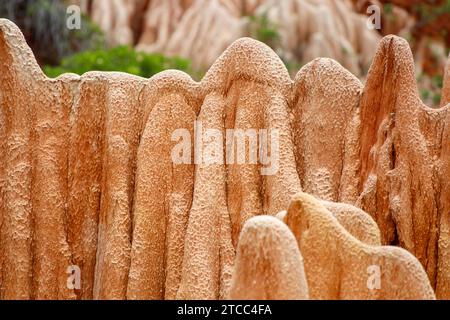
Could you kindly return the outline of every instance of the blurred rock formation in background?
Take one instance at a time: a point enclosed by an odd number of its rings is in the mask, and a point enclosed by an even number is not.
[[[343,1],[329,0],[167,0],[119,0],[108,2],[97,0],[75,0],[102,30],[106,32],[110,44],[131,44],[142,50],[186,57],[191,59],[196,67],[208,68],[224,49],[239,37],[251,35],[252,18],[256,17],[259,23],[266,18],[276,31],[275,38],[271,46],[287,61],[300,61],[306,63],[318,56],[334,58],[355,74],[362,75],[370,62],[381,35],[395,34],[408,38],[415,38],[414,51],[420,59],[419,70],[431,74],[441,73],[446,58],[445,49],[450,44],[450,19],[449,4],[444,1],[409,1],[347,0]],[[371,5],[378,5],[382,10],[382,30],[371,30],[366,27],[368,13],[367,8]],[[269,29],[263,22],[259,27]]]

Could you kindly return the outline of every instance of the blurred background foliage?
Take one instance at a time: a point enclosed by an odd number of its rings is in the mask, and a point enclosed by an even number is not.
[[[105,40],[105,36],[98,26],[92,22],[88,16],[82,14],[81,19],[82,28],[70,30],[66,27],[68,1],[58,0],[0,0],[0,17],[14,21],[22,31],[27,41],[34,53],[38,62],[49,77],[56,77],[67,72],[79,74],[94,70],[101,71],[121,71],[147,78],[166,69],[178,69],[196,75],[195,71],[191,70],[189,60],[177,57],[167,57],[161,54],[151,54],[135,51],[132,47],[126,46],[109,47]]]
[[[107,49],[91,50],[82,52],[62,59],[60,65],[56,66],[44,66],[44,72],[50,77],[56,77],[63,73],[70,72],[80,74],[93,70],[102,71],[117,71],[124,72],[147,78],[157,73],[167,69],[178,69],[190,73],[190,63],[188,60],[176,57],[167,57],[161,54],[148,54],[141,52],[137,52],[132,48],[128,46],[118,46],[113,48]]]
[[[42,65],[47,64],[56,65],[65,57],[69,56],[77,52],[94,49],[98,49],[105,46],[104,35],[96,25],[91,22],[89,18],[84,15],[81,16],[83,28],[76,30],[69,30],[66,26],[66,21],[67,17],[66,13],[67,5],[64,1],[56,0],[14,0],[16,1],[0,0],[0,17],[6,18],[15,22],[23,32],[38,61]]]

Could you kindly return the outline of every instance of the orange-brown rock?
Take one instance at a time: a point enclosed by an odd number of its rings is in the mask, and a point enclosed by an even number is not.
[[[360,194],[357,205],[374,217],[380,227],[383,244],[397,244],[413,253],[425,267],[433,286],[437,286],[438,297],[449,297],[449,283],[439,279],[449,274],[449,270],[439,260],[448,255],[449,246],[445,245],[449,235],[444,230],[450,213],[447,203],[450,196],[446,187],[447,173],[444,169],[449,163],[448,152],[450,148],[448,133],[450,107],[446,106],[440,109],[432,109],[424,105],[420,100],[414,74],[414,63],[408,43],[401,38],[390,36],[382,40],[371,67],[360,103],[361,126],[360,141],[360,154],[361,168],[359,174],[359,188]]]
[[[128,299],[152,299],[175,298],[180,280],[186,228],[193,195],[194,181],[194,165],[184,164],[175,166],[171,159],[171,151],[175,143],[171,139],[172,131],[178,128],[185,128],[192,132],[197,109],[197,102],[195,98],[195,85],[190,78],[180,72],[167,72],[150,80],[142,92],[141,106],[145,109],[141,121],[142,129],[137,155],[135,191],[133,214],[133,236],[127,294]]]
[[[348,204],[331,202],[322,200],[321,202],[324,207],[329,210],[341,225],[353,236],[364,243],[372,245],[381,245],[380,232],[376,223],[369,215],[360,209]],[[278,213],[276,217],[285,222],[286,220],[287,211],[283,210]]]
[[[297,245],[295,237],[286,225],[274,217],[268,216],[259,216],[250,219],[246,222],[240,235],[229,298],[233,300],[300,300],[309,298],[307,282],[303,266],[303,259]]]
[[[441,100],[441,107],[443,107],[449,103],[450,103],[450,54],[449,56],[446,65],[444,73],[444,77],[443,84]]]
[[[358,182],[357,170],[359,165],[358,152],[358,141],[357,130],[359,126],[359,103],[362,85],[358,79],[334,60],[322,58],[318,58],[304,66],[298,73],[294,81],[292,120],[293,136],[297,170],[304,191],[312,194],[324,200],[354,203],[358,196],[357,186]]]
[[[279,57],[268,46],[249,38],[237,39],[218,59],[199,83],[180,71],[166,71],[147,79],[120,73],[91,72],[81,76],[69,74],[51,80],[43,75],[17,26],[6,20],[0,20],[0,299],[174,299],[178,298],[207,299],[226,298],[230,291],[233,266],[240,233],[247,220],[261,214],[274,215],[287,208],[292,197],[302,190],[322,200],[323,206],[333,213],[333,226],[365,248],[380,244],[397,244],[411,252],[422,263],[439,298],[450,298],[450,184],[450,104],[434,110],[424,106],[418,96],[411,51],[404,40],[392,36],[383,38],[364,87],[352,74],[332,59],[324,58],[314,60],[301,69],[293,82]],[[252,130],[265,132],[267,145],[258,139],[255,161],[250,161],[250,139],[243,147],[235,137],[225,139],[229,130]],[[200,155],[196,151],[198,132],[206,133],[214,128],[217,149],[213,149],[215,163],[196,162],[212,151],[207,148]],[[175,163],[172,154],[186,134],[187,162]],[[76,266],[81,271],[81,288],[70,286],[68,270]],[[347,245],[335,246],[332,255],[346,257],[351,253]],[[234,163],[229,162],[227,149],[234,150]],[[402,257],[404,250],[388,249]],[[173,135],[179,128],[184,130],[181,136]],[[235,161],[243,154],[246,160],[241,163]],[[411,297],[398,294],[391,298]],[[447,76],[444,92],[449,88]],[[420,280],[425,288],[429,282]],[[277,136],[273,141],[266,136]]]
[[[334,217],[317,199],[305,193],[300,193],[293,197],[285,218],[286,223],[294,234],[301,252],[304,257],[304,266],[311,299],[435,299],[435,295],[429,281],[426,273],[419,261],[411,254],[402,248],[386,246],[372,246],[359,241],[347,232]]]
[[[338,203],[327,201],[322,201],[321,203],[326,209],[330,211],[337,220],[349,233],[362,242],[372,245],[381,245],[381,240],[380,231],[376,223],[372,218],[372,217],[360,209],[351,205],[344,203]]]

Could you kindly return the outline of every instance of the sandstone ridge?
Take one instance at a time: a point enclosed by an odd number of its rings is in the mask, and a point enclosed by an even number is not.
[[[444,100],[440,109],[430,109],[421,102],[414,76],[414,64],[407,41],[395,36],[387,36],[380,42],[365,85],[333,59],[318,58],[305,65],[292,80],[280,58],[268,46],[249,38],[238,39],[220,56],[199,83],[180,71],[165,71],[149,79],[113,72],[90,72],[80,76],[70,73],[51,80],[43,74],[18,28],[8,20],[0,20],[0,299],[216,299],[228,297],[233,281],[233,268],[241,230],[249,219],[258,215],[275,215],[288,208],[292,198],[303,191],[317,198],[337,222],[364,245],[397,245],[406,249],[420,261],[438,298],[450,299],[450,103]],[[276,172],[261,176],[262,163],[196,163],[194,152],[189,163],[175,164],[170,154],[177,144],[171,134],[182,127],[192,138],[197,128],[194,121],[202,121],[201,131],[211,127],[224,135],[227,129],[261,129],[279,133]],[[68,289],[67,280],[69,266],[80,267],[81,289]],[[417,294],[414,298],[431,298],[426,281]],[[293,291],[292,297],[306,297],[300,286]],[[307,257],[300,246],[308,277]],[[309,297],[320,297],[310,286]],[[448,75],[443,89],[448,92]],[[335,250],[346,251],[344,244]]]

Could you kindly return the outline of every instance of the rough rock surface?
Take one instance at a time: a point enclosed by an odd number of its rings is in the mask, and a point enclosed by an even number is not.
[[[229,298],[233,300],[300,300],[309,298],[307,282],[303,266],[303,260],[294,236],[287,226],[276,218],[269,216],[259,216],[250,219],[246,222],[240,235]]]
[[[362,242],[372,245],[381,245],[381,240],[380,231],[375,221],[366,213],[360,209],[345,203],[338,203],[327,201],[321,201],[322,205],[328,210],[333,213],[334,216],[345,229],[356,238]]]
[[[360,209],[351,205],[344,203],[338,203],[322,200],[321,203],[326,209],[330,211],[337,220],[352,236],[365,243],[372,245],[381,245],[380,231],[375,221],[366,213]],[[278,213],[276,217],[285,222],[286,222],[287,211],[283,210]]]
[[[413,58],[407,42],[395,36],[388,36],[382,40],[369,72],[360,103],[360,144],[359,198],[356,204],[375,218],[381,231],[383,244],[397,244],[413,253],[423,264],[430,278],[432,285],[436,287],[438,297],[450,297],[448,277],[449,273],[447,257],[450,248],[447,244],[448,238],[447,228],[450,211],[448,204],[450,197],[447,186],[450,142],[449,137],[450,105],[435,109],[428,108],[421,102],[415,80]]]
[[[364,86],[348,71],[333,60],[324,58],[314,60],[302,68],[293,82],[279,57],[266,45],[248,38],[239,39],[230,46],[213,65],[200,83],[180,71],[165,71],[149,79],[118,73],[91,72],[81,76],[67,74],[51,80],[44,76],[18,28],[8,20],[0,20],[0,299],[93,299],[174,299],[178,298],[215,299],[227,297],[230,290],[235,253],[242,228],[247,220],[260,214],[275,215],[287,208],[292,197],[302,190],[322,200],[323,204],[334,216],[331,226],[356,243],[361,248],[383,254],[384,249],[365,249],[380,243],[399,245],[414,254],[424,267],[438,298],[450,298],[450,104],[432,110],[421,103],[414,77],[414,64],[408,44],[401,38],[390,36],[382,40]],[[269,140],[265,150],[275,156],[268,165],[259,153],[257,162],[231,163],[224,161],[227,147],[249,156],[250,142],[240,151],[238,141],[218,140],[214,163],[194,162],[212,150],[197,154],[195,132],[205,132],[214,128],[220,137],[230,129],[265,129],[268,134],[279,132],[276,141]],[[185,163],[176,164],[170,155],[180,142],[172,134],[182,127],[192,150]],[[71,265],[81,269],[81,288],[70,289],[67,282]],[[349,256],[347,245],[325,247],[320,255]],[[428,281],[411,281],[418,289],[410,294],[429,299]],[[398,258],[412,261],[402,249],[386,249]],[[307,266],[308,248],[299,247]],[[271,165],[277,165],[271,175],[261,175]],[[408,266],[418,271],[416,263],[408,262]],[[310,291],[311,297],[318,297],[317,291]],[[391,298],[411,297],[398,294]],[[367,294],[371,298],[387,296]],[[444,91],[449,89],[447,76]],[[200,130],[194,120],[202,122]],[[393,285],[404,286],[393,279]]]
[[[441,107],[442,107],[450,103],[450,54],[447,60],[446,67],[444,73],[444,77],[442,93],[441,100]]]
[[[285,218],[286,223],[294,234],[301,252],[304,257],[304,266],[311,299],[432,299],[436,298],[428,279],[426,272],[418,260],[410,253],[402,248],[387,246],[371,246],[359,241],[348,233],[325,207],[317,199],[305,193],[300,193],[293,197]],[[373,270],[378,270],[379,283],[372,283],[371,276],[377,275],[376,271],[372,275]]]

